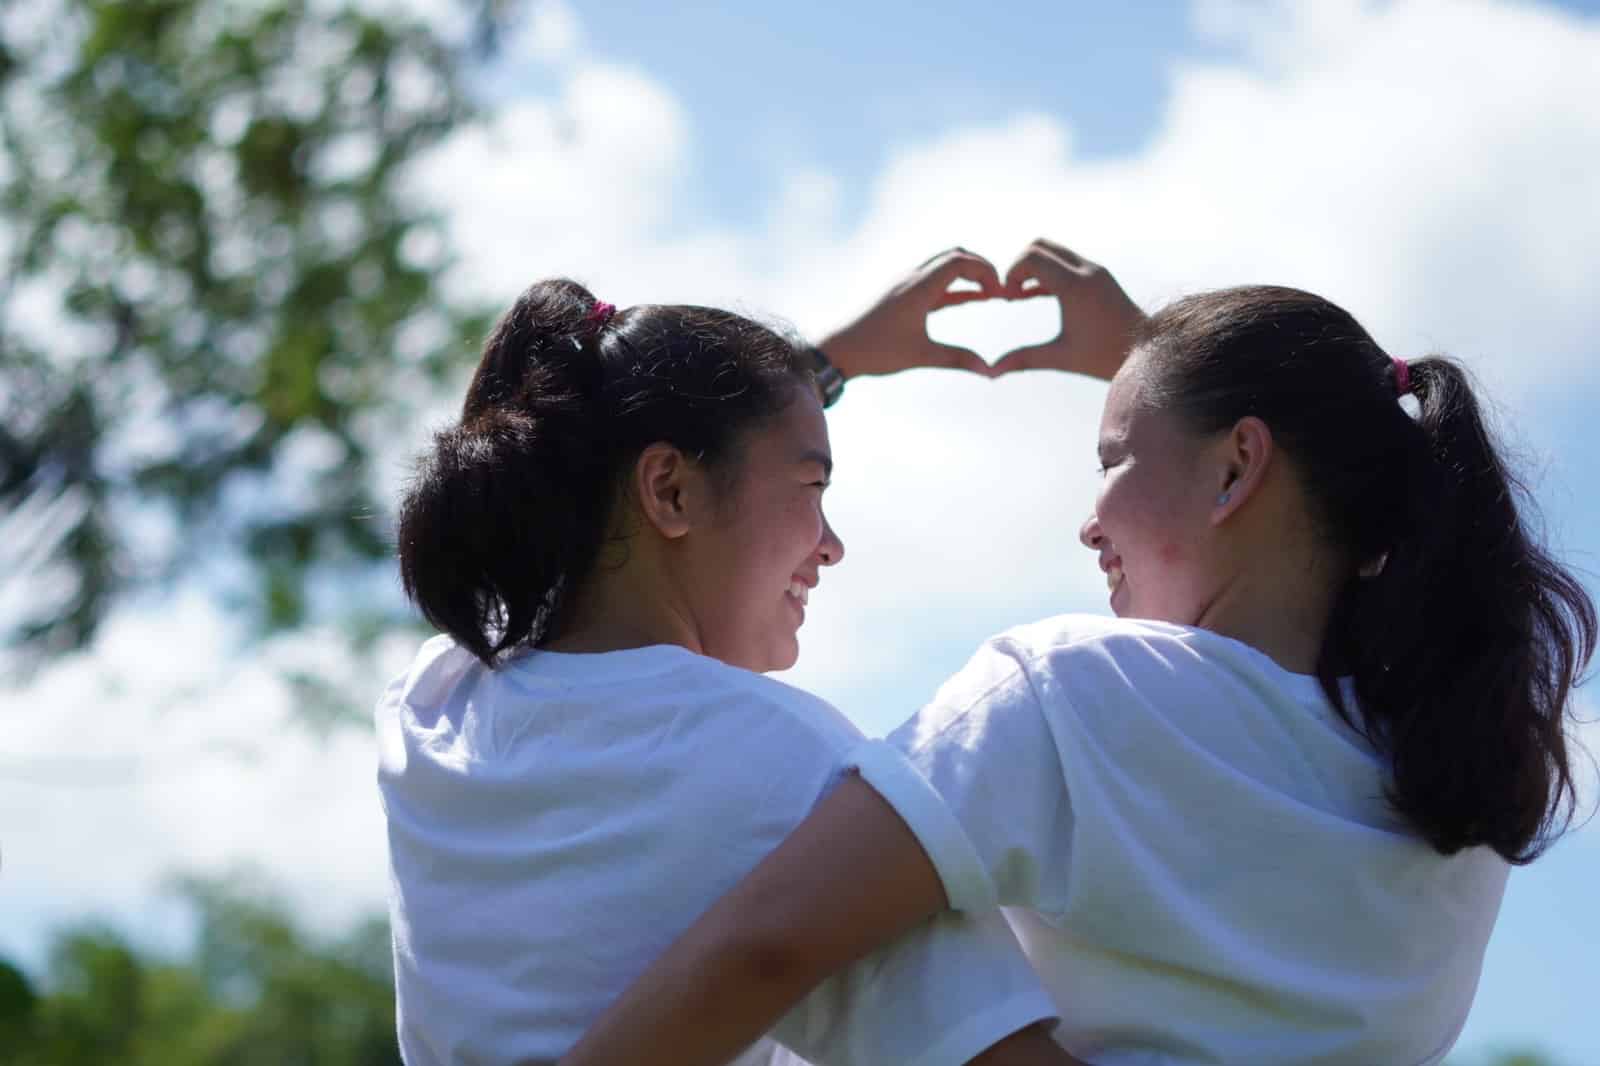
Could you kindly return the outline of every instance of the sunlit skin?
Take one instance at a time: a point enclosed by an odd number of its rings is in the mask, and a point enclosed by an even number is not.
[[[1270,429],[1257,418],[1244,418],[1229,430],[1201,437],[1174,415],[1143,403],[1146,357],[1137,351],[1113,380],[1103,411],[1098,444],[1103,477],[1095,508],[1080,530],[1080,541],[1096,553],[1108,581],[1111,608],[1118,616],[1157,620],[1207,629],[1257,647],[1290,672],[1314,673],[1329,615],[1349,566],[1317,535],[1300,481],[1288,456],[1275,446]]]
[[[637,460],[617,526],[624,536],[574,595],[559,635],[544,646],[555,651],[588,653],[670,643],[760,673],[790,668],[797,661],[806,600],[819,581],[821,568],[839,563],[845,549],[823,514],[822,497],[833,468],[827,426],[815,391],[797,382],[792,400],[782,411],[744,434],[732,487],[723,486],[712,472],[666,444],[651,445]]]

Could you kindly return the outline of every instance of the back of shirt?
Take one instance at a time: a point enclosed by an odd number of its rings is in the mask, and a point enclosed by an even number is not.
[[[833,707],[788,686],[673,646],[658,646],[594,655],[529,652],[491,671],[444,637],[426,643],[409,671],[392,684],[378,704],[379,782],[389,828],[392,914],[401,1050],[410,1066],[554,1061],[648,963],[793,829],[842,772],[862,737]],[[826,985],[786,1022],[785,1040],[836,1062],[961,1061],[1013,1030],[1050,1014],[1049,1003],[998,915],[989,920],[942,921],[908,951],[906,966],[948,973],[969,969],[993,987],[931,1018],[914,1003],[876,1005],[870,988],[877,972],[898,972],[893,965],[857,969]],[[954,820],[930,795],[926,810],[908,818],[931,854],[971,849]],[[884,748],[875,765],[927,788],[899,756]],[[879,1030],[876,1012],[893,1028]]]
[[[1315,678],[1286,672],[1257,650],[1214,633],[1157,623],[1068,616],[1013,630],[991,642],[891,739],[923,771],[963,823],[995,880],[1002,903],[1028,908],[1010,916],[1063,1017],[1057,1037],[1070,1051],[1104,1066],[1189,1063],[1406,1064],[1438,1062],[1458,1035],[1470,1005],[1507,874],[1507,864],[1485,847],[1442,857],[1407,828],[1384,801],[1384,761],[1334,711]]]

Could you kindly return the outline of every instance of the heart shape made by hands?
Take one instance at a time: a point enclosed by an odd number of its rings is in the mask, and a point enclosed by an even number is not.
[[[1061,333],[1062,325],[1060,306],[1056,300],[1047,298],[1013,299],[996,297],[985,300],[975,300],[935,310],[927,317],[927,334],[932,341],[968,348],[992,365],[1007,352],[1021,347],[1048,343]]]

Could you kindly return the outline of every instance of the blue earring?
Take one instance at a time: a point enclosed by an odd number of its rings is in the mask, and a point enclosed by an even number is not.
[[[1217,505],[1221,506],[1225,505],[1229,502],[1231,494],[1229,491],[1225,491],[1217,498]]]

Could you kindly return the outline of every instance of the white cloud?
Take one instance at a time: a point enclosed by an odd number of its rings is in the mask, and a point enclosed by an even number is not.
[[[629,257],[667,222],[673,189],[684,173],[688,144],[687,122],[677,102],[665,89],[635,71],[586,63],[572,69],[558,97],[512,101],[482,126],[459,134],[416,168],[416,191],[449,211],[462,264],[451,280],[459,292],[507,301],[529,281],[554,273],[588,275],[601,264]]]
[[[90,656],[49,671],[24,692],[7,694],[5,735],[0,751],[0,841],[4,864],[0,884],[11,917],[0,932],[0,953],[36,954],[43,929],[90,914],[114,917],[138,934],[151,935],[152,905],[173,873],[219,874],[249,863],[265,868],[314,927],[335,931],[382,900],[384,841],[371,740],[362,730],[345,730],[318,737],[300,721],[275,668],[303,650],[276,646],[242,663],[231,654],[234,631],[215,606],[194,594],[160,609],[125,613],[109,622]],[[385,668],[399,668],[393,654],[383,657]]]
[[[564,0],[537,0],[508,44],[508,54],[513,61],[522,60],[545,63],[559,63],[573,58],[583,43],[582,26],[572,6]]]

